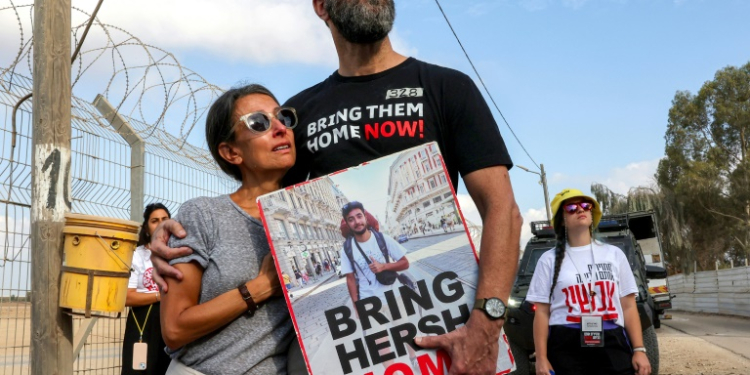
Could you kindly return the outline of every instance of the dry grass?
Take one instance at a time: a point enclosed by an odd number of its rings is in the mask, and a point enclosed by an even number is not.
[[[0,375],[25,375],[29,373],[29,353],[31,338],[31,319],[30,302],[2,302],[0,306]],[[82,375],[102,375],[109,374],[120,375],[121,362],[120,357],[126,319],[124,315],[118,319],[108,319],[100,318],[95,325],[83,348],[74,364],[74,373]],[[82,317],[73,317],[73,323],[74,333],[78,330],[84,320]]]

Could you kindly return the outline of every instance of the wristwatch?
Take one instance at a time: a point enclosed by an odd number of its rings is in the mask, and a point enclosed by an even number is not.
[[[488,298],[476,299],[474,305],[474,309],[482,310],[487,314],[490,319],[494,320],[501,319],[505,319],[507,311],[505,303],[498,298],[492,297]]]

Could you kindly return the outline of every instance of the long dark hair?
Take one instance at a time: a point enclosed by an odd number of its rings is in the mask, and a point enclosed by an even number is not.
[[[170,212],[166,206],[161,203],[152,203],[147,205],[144,211],[143,216],[144,220],[142,224],[139,232],[139,236],[137,246],[141,246],[145,245],[150,242],[150,235],[148,232],[148,222],[152,213],[155,211],[160,209],[165,211],[167,214],[167,216],[171,218]]]
[[[559,208],[553,219],[553,225],[556,239],[555,252],[555,263],[552,283],[549,294],[550,302],[551,303],[554,289],[557,283],[561,266],[565,255],[567,238],[566,233],[566,229],[564,225],[563,210]]]
[[[235,122],[233,118],[236,101],[243,97],[254,94],[259,94],[268,96],[278,103],[276,97],[264,86],[257,84],[247,84],[240,87],[234,87],[225,92],[211,105],[206,118],[206,140],[210,151],[215,161],[224,172],[238,181],[242,181],[242,175],[239,167],[226,161],[219,153],[219,145],[223,142],[232,142],[235,138],[234,126]]]

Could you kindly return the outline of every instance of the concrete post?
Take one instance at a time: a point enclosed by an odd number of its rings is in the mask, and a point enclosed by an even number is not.
[[[142,222],[142,213],[144,209],[144,193],[145,157],[145,142],[135,130],[116,110],[102,95],[98,94],[93,102],[93,104],[101,114],[109,123],[112,127],[131,147],[131,197],[130,220],[137,222]]]

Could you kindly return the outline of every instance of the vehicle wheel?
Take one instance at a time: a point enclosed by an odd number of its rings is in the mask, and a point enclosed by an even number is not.
[[[659,312],[655,312],[655,315],[653,321],[653,326],[655,329],[659,329],[661,324],[660,315],[660,313]]]
[[[533,375],[535,372],[534,367],[530,362],[528,353],[519,346],[511,341],[509,341],[511,351],[515,360],[516,370],[510,373],[509,375]]]
[[[643,337],[644,345],[647,351],[647,356],[651,365],[652,369],[651,375],[659,375],[659,350],[657,338],[657,335],[653,326],[643,331]]]

